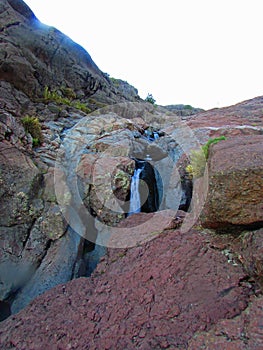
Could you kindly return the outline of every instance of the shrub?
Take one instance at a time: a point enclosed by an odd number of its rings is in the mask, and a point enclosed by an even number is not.
[[[194,108],[190,105],[184,105],[184,109],[188,110],[192,110]]]
[[[80,102],[81,101],[77,101],[73,103],[72,106],[75,107],[75,108],[80,110],[87,114],[91,112],[91,109],[86,106],[85,104]]]
[[[206,164],[209,154],[209,148],[211,144],[215,144],[222,140],[226,140],[225,136],[221,136],[213,139],[208,140],[208,142],[199,149],[197,150],[192,150],[190,156],[190,163],[185,169],[189,176],[193,178],[197,178],[202,176],[204,172]]]
[[[22,124],[24,127],[25,131],[31,135],[33,140],[33,146],[35,146],[40,145],[43,141],[43,136],[41,128],[41,125],[37,117],[28,116],[28,115],[21,119]]]
[[[150,95],[149,92],[145,100],[145,101],[150,103],[154,105],[156,101],[153,97],[151,93]]]
[[[61,87],[60,89],[65,97],[71,100],[76,99],[77,95],[76,97],[76,94],[72,88],[66,87]]]
[[[44,98],[47,102],[49,101],[53,101],[59,104],[63,104],[70,105],[71,103],[71,101],[66,97],[62,97],[62,96],[58,94],[58,92],[54,90],[52,91],[51,92],[47,86],[44,89]]]
[[[82,111],[87,114],[91,112],[91,109],[84,104],[77,100],[75,102],[71,100],[77,97],[76,96],[73,90],[69,88],[66,88],[62,87],[61,89],[62,93],[66,95],[68,97],[64,97],[59,94],[56,90],[50,91],[47,85],[44,89],[44,94],[43,92],[44,99],[46,102],[51,101],[55,102],[58,104],[64,104],[73,107]]]
[[[110,80],[114,86],[119,87],[120,83],[120,80],[112,77],[110,77]]]
[[[219,141],[226,140],[226,137],[225,136],[221,136],[216,138],[210,139],[208,140],[206,144],[202,146],[202,149],[205,155],[206,159],[208,159],[209,153],[209,148],[211,144],[215,144],[219,142]]]

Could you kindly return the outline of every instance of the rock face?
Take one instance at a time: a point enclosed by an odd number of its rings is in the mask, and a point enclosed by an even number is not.
[[[50,89],[65,88],[70,88],[79,99],[86,99],[93,96],[93,100],[102,103],[115,103],[127,100],[128,94],[115,87],[106,74],[102,73],[85,50],[55,28],[47,26],[38,21],[34,14],[22,0],[2,0],[0,7],[0,19],[1,31],[0,35],[1,43],[1,58],[0,71],[1,79],[9,83],[15,88],[32,98],[43,97],[44,86],[48,86]],[[128,100],[139,100],[138,94],[129,95]],[[98,96],[94,96],[97,92]],[[91,101],[91,105],[95,101]]]
[[[189,117],[204,111],[203,109],[199,108],[195,108],[189,105],[186,105],[181,104],[177,105],[166,105],[165,108],[170,111],[171,111],[175,114],[187,119]]]
[[[11,292],[19,288],[21,281],[27,278],[29,260],[25,258],[21,258],[22,251],[28,242],[28,234],[41,210],[43,209],[43,204],[41,200],[36,197],[41,184],[41,176],[39,171],[30,158],[22,153],[17,148],[3,141],[0,145],[0,161],[1,165],[0,176],[1,187],[0,194],[0,204],[1,208],[0,229],[1,246],[0,265],[0,282],[1,286],[0,293],[0,299],[5,299],[9,296]],[[21,269],[16,268],[18,263]],[[9,267],[12,272],[8,273]]]
[[[203,223],[206,226],[215,228],[220,226],[225,228],[229,225],[233,225],[254,226],[263,222],[263,204],[262,200],[263,186],[263,136],[247,136],[240,138],[240,137],[220,142],[212,147],[209,163],[209,183],[210,189],[205,207]]]

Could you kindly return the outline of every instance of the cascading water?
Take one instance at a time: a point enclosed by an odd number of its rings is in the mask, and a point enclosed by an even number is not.
[[[159,139],[159,134],[157,132],[153,132],[154,137],[154,141],[155,140]]]
[[[144,212],[148,213],[157,211],[159,206],[159,192],[157,186],[156,178],[154,170],[149,162],[142,160],[136,159],[136,168],[133,176],[131,181],[130,198],[130,205],[129,212],[127,216],[129,216],[135,213]]]
[[[144,132],[144,136],[146,137],[148,141],[152,142],[156,140],[160,137],[159,132],[155,131],[145,130]]]
[[[139,213],[141,210],[141,205],[139,188],[140,180],[140,175],[143,169],[144,168],[137,168],[139,169],[135,169],[134,174],[131,181],[130,200],[130,206],[128,216],[129,216],[135,213]]]

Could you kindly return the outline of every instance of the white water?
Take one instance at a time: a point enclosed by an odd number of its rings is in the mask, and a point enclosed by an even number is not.
[[[159,134],[156,132],[153,133],[154,137],[154,141],[155,140],[159,139]]]
[[[131,181],[130,207],[128,215],[129,216],[132,214],[141,212],[140,211],[141,204],[140,197],[139,189],[140,177],[140,173],[141,173],[143,169],[141,168],[137,168],[139,169],[135,169],[134,174]]]

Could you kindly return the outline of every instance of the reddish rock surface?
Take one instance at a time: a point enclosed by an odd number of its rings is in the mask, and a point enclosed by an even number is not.
[[[250,100],[244,101],[235,105],[223,108],[217,108],[203,112],[194,116],[191,116],[188,122],[188,125],[194,128],[211,127],[222,127],[241,125],[263,126],[263,114],[262,110],[263,102],[263,97],[261,96]]]
[[[251,302],[245,312],[235,318],[231,319],[222,320],[208,332],[197,334],[189,343],[188,350],[204,349],[215,350],[219,349],[234,350],[259,350],[263,348],[263,296],[252,298]]]
[[[228,140],[222,141],[212,147],[210,152],[208,165],[209,171],[209,189],[208,196],[203,215],[203,225],[210,227],[226,227],[230,225],[252,225],[263,223],[263,204],[262,200],[263,186],[263,136],[257,136],[250,136],[233,138]]]
[[[213,241],[213,245],[215,249],[218,249],[225,253],[230,259],[242,263],[249,276],[257,280],[257,281],[263,290],[263,228],[253,231],[243,231],[240,235],[236,236],[232,236],[228,234],[220,235],[215,235]]]
[[[108,234],[104,242],[103,236],[103,232],[99,242],[109,247],[116,248],[128,248],[140,245],[155,238],[156,236],[161,235],[163,231],[179,227],[182,223],[186,213],[182,211],[176,212],[172,210],[165,210],[151,213],[137,213],[130,216],[125,220],[121,221],[116,227],[107,228],[107,233],[110,232],[110,239],[108,239]]]
[[[25,310],[3,322],[0,327],[0,344],[3,349],[159,349],[187,349],[188,343],[197,332],[209,331],[213,325],[224,319],[230,320],[239,315],[246,309],[253,291],[252,285],[246,281],[247,276],[242,267],[228,262],[227,257],[211,245],[211,237],[194,230],[185,234],[176,229],[164,233],[152,241],[129,250],[114,250],[99,266],[95,275],[89,279],[81,278],[64,285],[60,285],[34,300]]]

